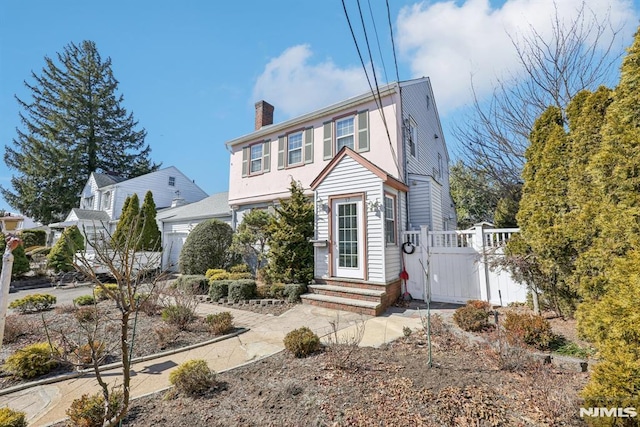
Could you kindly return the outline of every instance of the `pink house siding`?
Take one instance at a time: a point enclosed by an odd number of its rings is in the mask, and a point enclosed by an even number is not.
[[[397,104],[399,97],[396,86],[392,87],[382,99],[384,112],[389,132],[393,145],[390,144],[380,111],[371,97],[358,97],[359,101],[351,103],[347,101],[312,114],[275,125],[268,126],[249,135],[227,143],[232,152],[230,163],[229,205],[236,207],[264,203],[288,196],[291,178],[300,181],[304,188],[308,189],[312,181],[332,159],[324,159],[324,124],[346,114],[368,111],[369,150],[359,153],[364,157],[396,178],[402,179],[395,160],[401,164],[401,147],[398,143],[401,132],[397,125],[398,121],[396,115],[400,113]],[[307,129],[313,126],[313,162],[285,168],[278,170],[278,138],[293,131]],[[243,177],[243,148],[268,140],[270,158],[268,167],[269,171]]]

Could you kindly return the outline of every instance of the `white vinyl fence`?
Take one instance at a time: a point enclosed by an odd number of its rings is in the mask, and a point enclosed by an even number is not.
[[[406,290],[415,299],[457,303],[464,303],[471,299],[488,301],[494,305],[506,305],[512,302],[525,302],[527,293],[526,286],[513,280],[509,272],[499,268],[491,268],[488,261],[492,258],[503,256],[503,246],[513,234],[519,232],[519,229],[493,229],[483,224],[468,230],[446,231],[431,232],[425,226],[419,231],[403,232],[403,242],[411,242],[403,245],[403,253],[405,268],[410,278],[406,282]]]

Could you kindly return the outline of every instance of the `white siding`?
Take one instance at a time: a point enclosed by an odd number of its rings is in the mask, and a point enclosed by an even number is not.
[[[418,141],[416,143],[416,157],[411,156],[409,149],[408,137],[408,128],[405,132],[404,149],[407,159],[407,173],[430,176],[442,186],[442,199],[440,203],[442,210],[442,217],[433,217],[433,221],[443,223],[443,218],[455,218],[455,212],[449,186],[449,169],[448,162],[449,158],[432,90],[429,82],[420,82],[406,83],[401,86],[403,123],[407,123],[409,117],[413,118],[417,124]],[[451,228],[455,228],[455,219],[452,223]]]
[[[403,212],[405,203],[404,202],[404,193],[401,193],[385,185],[384,192],[395,196],[397,205],[396,210],[396,244],[385,244],[385,280],[388,282],[398,278],[401,270],[400,248],[403,228]]]
[[[433,221],[432,222],[431,231],[443,231],[443,227],[442,204],[441,206],[442,198],[442,187],[436,183],[432,183],[431,188],[431,209]]]
[[[432,229],[431,212],[432,207],[431,198],[431,178],[429,177],[410,175],[409,178],[409,220],[410,228],[414,229],[418,229],[422,226],[425,225]]]
[[[347,155],[336,166],[316,189],[316,210],[315,227],[318,240],[329,240],[329,211],[317,205],[317,199],[321,200],[323,204],[328,204],[330,197],[356,193],[365,193],[363,210],[366,214],[366,226],[367,281],[385,283],[385,259],[383,227],[383,215],[381,210],[369,210],[368,205],[376,202],[383,203],[382,180]],[[327,278],[329,273],[328,266],[330,247],[316,247],[315,268],[315,276]]]

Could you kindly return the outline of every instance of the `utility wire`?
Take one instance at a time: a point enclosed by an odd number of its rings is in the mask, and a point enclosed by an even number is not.
[[[401,175],[401,171],[392,141],[390,135],[386,118],[383,108],[382,102],[372,57],[371,51],[361,7],[360,0],[357,0],[357,4],[367,46],[373,75],[376,87],[376,92],[373,88],[357,41],[346,7],[345,2],[346,1],[342,0],[344,12],[359,56],[372,94],[375,102],[381,114],[387,137],[397,171],[399,176]]]
[[[393,31],[391,19],[390,9],[388,0],[386,0],[388,23],[390,31],[392,47],[396,74],[396,79],[398,82],[400,81],[397,61]]]

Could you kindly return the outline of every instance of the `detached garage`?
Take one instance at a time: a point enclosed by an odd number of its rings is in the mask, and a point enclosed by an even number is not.
[[[177,206],[165,209],[158,212],[156,217],[162,234],[163,250],[163,260],[162,269],[172,271],[178,271],[178,264],[180,253],[188,235],[195,226],[201,222],[214,218],[232,225],[232,212],[228,203],[228,192],[223,192],[214,194],[200,201],[185,205]]]

